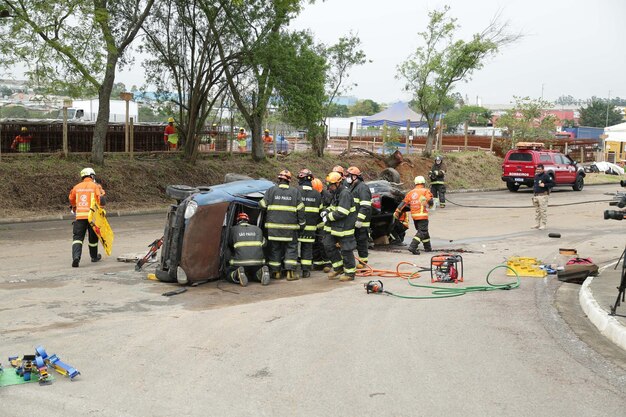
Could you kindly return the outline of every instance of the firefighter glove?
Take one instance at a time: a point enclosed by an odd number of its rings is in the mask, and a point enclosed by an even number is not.
[[[359,228],[363,227],[363,223],[359,220],[357,220],[355,224],[355,228]]]

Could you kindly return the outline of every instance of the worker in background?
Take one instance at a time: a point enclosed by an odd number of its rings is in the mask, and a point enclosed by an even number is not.
[[[164,141],[169,151],[176,151],[178,144],[178,134],[175,126],[174,125],[174,117],[170,117],[168,120],[168,124],[165,128],[164,133]]]
[[[21,133],[15,137],[11,145],[11,150],[16,150],[21,153],[26,153],[30,152],[32,136],[27,133],[28,130],[27,127],[21,127]]]
[[[353,198],[356,205],[357,217],[355,225],[355,235],[357,251],[360,262],[357,264],[357,268],[362,269],[368,261],[369,231],[370,227],[372,198],[370,189],[365,183],[363,179],[362,174],[359,168],[355,166],[350,166],[346,172],[346,181]]]
[[[324,222],[322,222],[320,216],[320,220],[317,226],[315,237],[315,241],[313,245],[313,270],[322,270],[326,273],[331,272],[331,264],[324,248],[324,241],[327,233],[324,230]],[[322,210],[330,205],[333,196],[330,193],[323,185],[322,181],[316,177],[312,181],[312,188],[320,193],[321,197],[321,206]]]
[[[446,190],[444,178],[445,176],[445,167],[442,156],[437,155],[435,159],[434,163],[429,173],[429,177],[431,186],[431,192],[435,198],[439,201],[441,209],[445,207],[445,196]]]
[[[305,228],[305,215],[300,190],[289,186],[292,176],[288,170],[283,170],[278,175],[278,185],[271,187],[260,201],[260,207],[267,212],[265,219],[265,227],[267,231],[269,246],[269,268],[273,278],[281,279],[281,266],[285,267],[287,280],[291,281],[299,279],[296,271],[297,267],[297,261],[298,233]]]
[[[425,186],[426,182],[424,176],[418,176],[414,178],[415,188],[407,194],[394,213],[394,218],[400,219],[403,212],[409,209],[416,229],[416,234],[412,240],[408,248],[409,252],[417,255],[420,254],[418,247],[421,242],[426,252],[431,252],[432,250],[428,228],[428,208],[433,206],[433,195]]]
[[[258,226],[249,224],[249,217],[245,212],[241,212],[236,217],[237,224],[231,228],[228,243],[232,256],[229,262],[229,269],[226,276],[233,282],[245,287],[248,283],[250,277],[254,277],[264,286],[269,284],[270,280],[269,268],[265,265],[265,261],[263,248],[266,243],[262,230]]]
[[[544,172],[544,164],[538,164],[535,169],[534,183],[533,188],[534,195],[532,198],[532,202],[535,209],[535,220],[536,224],[531,228],[535,229],[544,230],[547,224],[547,215],[548,199],[551,189],[555,184],[551,176]]]
[[[270,131],[267,129],[264,130],[263,141],[264,143],[268,144],[273,142],[273,138],[270,134]]]
[[[247,135],[244,128],[240,128],[237,137],[238,148],[239,152],[243,153],[246,152],[247,144],[246,139],[247,141]]]
[[[300,261],[302,273],[302,278],[306,278],[310,277],[313,264],[313,248],[316,238],[316,233],[318,226],[321,221],[320,214],[322,207],[321,194],[312,187],[313,174],[310,170],[305,168],[300,171],[298,175],[298,179],[304,207],[305,217],[305,226],[301,231],[298,239],[300,243]]]
[[[325,249],[331,260],[333,271],[329,272],[328,279],[333,280],[350,281],[355,279],[356,267],[353,251],[356,247],[356,241],[354,235],[354,226],[357,218],[356,207],[351,193],[343,184],[343,178],[339,172],[330,172],[326,178],[328,190],[332,195],[332,201],[330,206],[321,212],[321,217],[325,224],[324,229],[328,233],[325,240]]]
[[[217,140],[219,126],[215,123],[213,123],[209,137],[209,150],[211,151],[215,151]]]
[[[81,171],[80,175],[82,181],[73,187],[69,195],[69,199],[72,211],[77,216],[73,224],[72,260],[72,267],[78,267],[81,259],[83,241],[87,232],[88,234],[88,240],[89,252],[92,262],[97,262],[101,260],[101,256],[98,252],[98,238],[95,232],[88,223],[88,215],[90,211],[92,196],[99,205],[103,206],[106,204],[104,191],[100,185],[95,182],[95,171],[91,168],[86,168]]]

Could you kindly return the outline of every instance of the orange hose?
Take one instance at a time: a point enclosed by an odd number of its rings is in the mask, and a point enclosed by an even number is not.
[[[400,266],[405,264],[410,265],[418,269],[418,270],[423,268],[415,264],[410,262],[402,261],[397,264],[395,270],[376,269],[372,268],[369,264],[361,262],[366,268],[357,269],[356,275],[360,277],[366,277],[401,278],[405,279],[412,278],[417,278],[421,276],[418,272],[400,271]]]

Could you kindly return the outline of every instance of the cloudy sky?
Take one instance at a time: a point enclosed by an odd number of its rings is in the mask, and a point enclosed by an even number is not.
[[[293,28],[312,30],[321,43],[332,44],[341,36],[353,31],[361,37],[363,49],[373,62],[351,72],[351,79],[359,85],[350,92],[361,99],[369,98],[383,103],[410,98],[410,94],[402,91],[402,82],[395,79],[397,65],[406,59],[419,44],[417,33],[425,29],[428,11],[447,4],[451,7],[450,14],[457,18],[461,26],[459,36],[468,40],[472,33],[480,32],[499,10],[503,20],[509,21],[512,31],[520,32],[525,36],[518,43],[502,50],[498,56],[487,61],[483,69],[475,73],[471,82],[457,85],[457,90],[473,102],[478,98],[484,103],[509,103],[514,95],[540,97],[543,89],[543,97],[553,101],[561,95],[569,95],[583,99],[593,96],[606,97],[610,89],[612,97],[626,97],[626,0],[476,0],[450,0],[446,2],[413,0],[319,0],[313,5],[308,5],[294,23]]]

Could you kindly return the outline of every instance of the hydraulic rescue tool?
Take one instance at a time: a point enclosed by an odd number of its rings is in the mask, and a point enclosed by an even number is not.
[[[136,271],[140,271],[144,264],[148,262],[151,259],[156,258],[157,252],[163,243],[163,237],[154,241],[149,245],[148,244],[149,249],[148,253],[142,258],[137,261],[135,268]]]
[[[431,257],[431,283],[438,282],[455,282],[453,283],[463,282],[463,260],[461,256],[447,253],[442,253]]]

